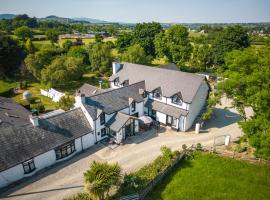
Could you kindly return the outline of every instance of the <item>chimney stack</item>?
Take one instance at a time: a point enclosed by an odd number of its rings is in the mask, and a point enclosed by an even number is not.
[[[34,127],[38,127],[39,125],[39,118],[40,117],[31,115],[29,116],[30,120],[30,121]]]

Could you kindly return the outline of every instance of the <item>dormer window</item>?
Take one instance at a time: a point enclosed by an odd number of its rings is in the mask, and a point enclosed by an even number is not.
[[[157,89],[152,92],[153,96],[153,98],[158,99],[162,99],[162,96],[161,89],[159,88]]]
[[[114,86],[119,86],[119,78],[115,78],[117,79],[114,79]]]
[[[100,125],[104,125],[105,123],[105,113],[103,111],[100,115]]]
[[[172,102],[173,104],[182,105],[182,99],[180,94],[174,94],[176,95],[172,96]]]
[[[147,98],[147,92],[145,90],[142,95],[143,98]]]

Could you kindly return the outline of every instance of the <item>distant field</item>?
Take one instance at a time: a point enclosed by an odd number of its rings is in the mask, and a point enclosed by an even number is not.
[[[45,40],[43,41],[33,41],[34,46],[39,49],[45,46],[47,46],[51,45],[51,42],[49,40]]]
[[[195,159],[186,161],[186,160],[179,164],[171,176],[166,177],[164,181],[145,199],[150,200],[196,200],[200,199],[215,200],[223,200],[227,199],[232,200],[263,200],[270,199],[270,165],[256,165],[227,158],[223,158],[215,155],[205,154],[199,154],[201,153],[195,155]]]
[[[95,39],[94,38],[91,38],[87,39],[82,39],[83,43],[86,44],[94,43],[95,41]],[[103,42],[112,41],[114,44],[117,39],[115,38],[114,38],[106,38],[102,41],[105,41]],[[63,39],[59,40],[59,45],[62,46],[63,42],[67,40],[70,40],[74,42],[77,40],[74,39]]]
[[[202,35],[207,35],[202,33],[196,32],[194,32],[190,31],[189,33],[189,37],[198,37]]]

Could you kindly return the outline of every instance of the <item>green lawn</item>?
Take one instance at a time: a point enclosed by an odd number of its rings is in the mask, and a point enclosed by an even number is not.
[[[222,158],[215,155],[197,153],[194,160],[184,161],[177,166],[171,176],[166,177],[160,185],[154,189],[154,191],[145,199],[150,200],[179,200],[177,199],[186,200],[196,200],[200,199],[217,200],[234,200],[232,199],[241,200],[265,200],[270,199],[270,165],[256,165],[227,158]]]

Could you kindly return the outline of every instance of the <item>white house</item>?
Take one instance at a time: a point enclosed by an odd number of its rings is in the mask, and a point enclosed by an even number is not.
[[[142,65],[127,63],[113,63],[113,74],[110,78],[110,84],[111,88],[115,88],[124,87],[141,81],[145,81],[145,86],[144,95],[145,99],[144,104],[144,114],[150,116],[161,123],[181,131],[187,131],[191,126],[205,104],[208,97],[209,89],[210,89],[205,77],[195,74],[178,71],[169,69],[153,67]]]
[[[16,123],[11,119],[3,119],[0,124],[0,141],[1,145],[0,152],[0,188],[4,187],[23,178],[31,176],[40,170],[59,162],[63,161],[73,156],[77,153],[92,146],[96,141],[92,128],[80,107],[66,112],[55,112],[49,115],[40,117],[36,116],[29,116],[27,123],[24,115],[16,115]],[[5,111],[5,107],[1,107],[0,112]],[[13,114],[8,116],[13,119]],[[19,106],[13,106],[13,108],[17,108]],[[9,107],[8,112],[12,111]]]

